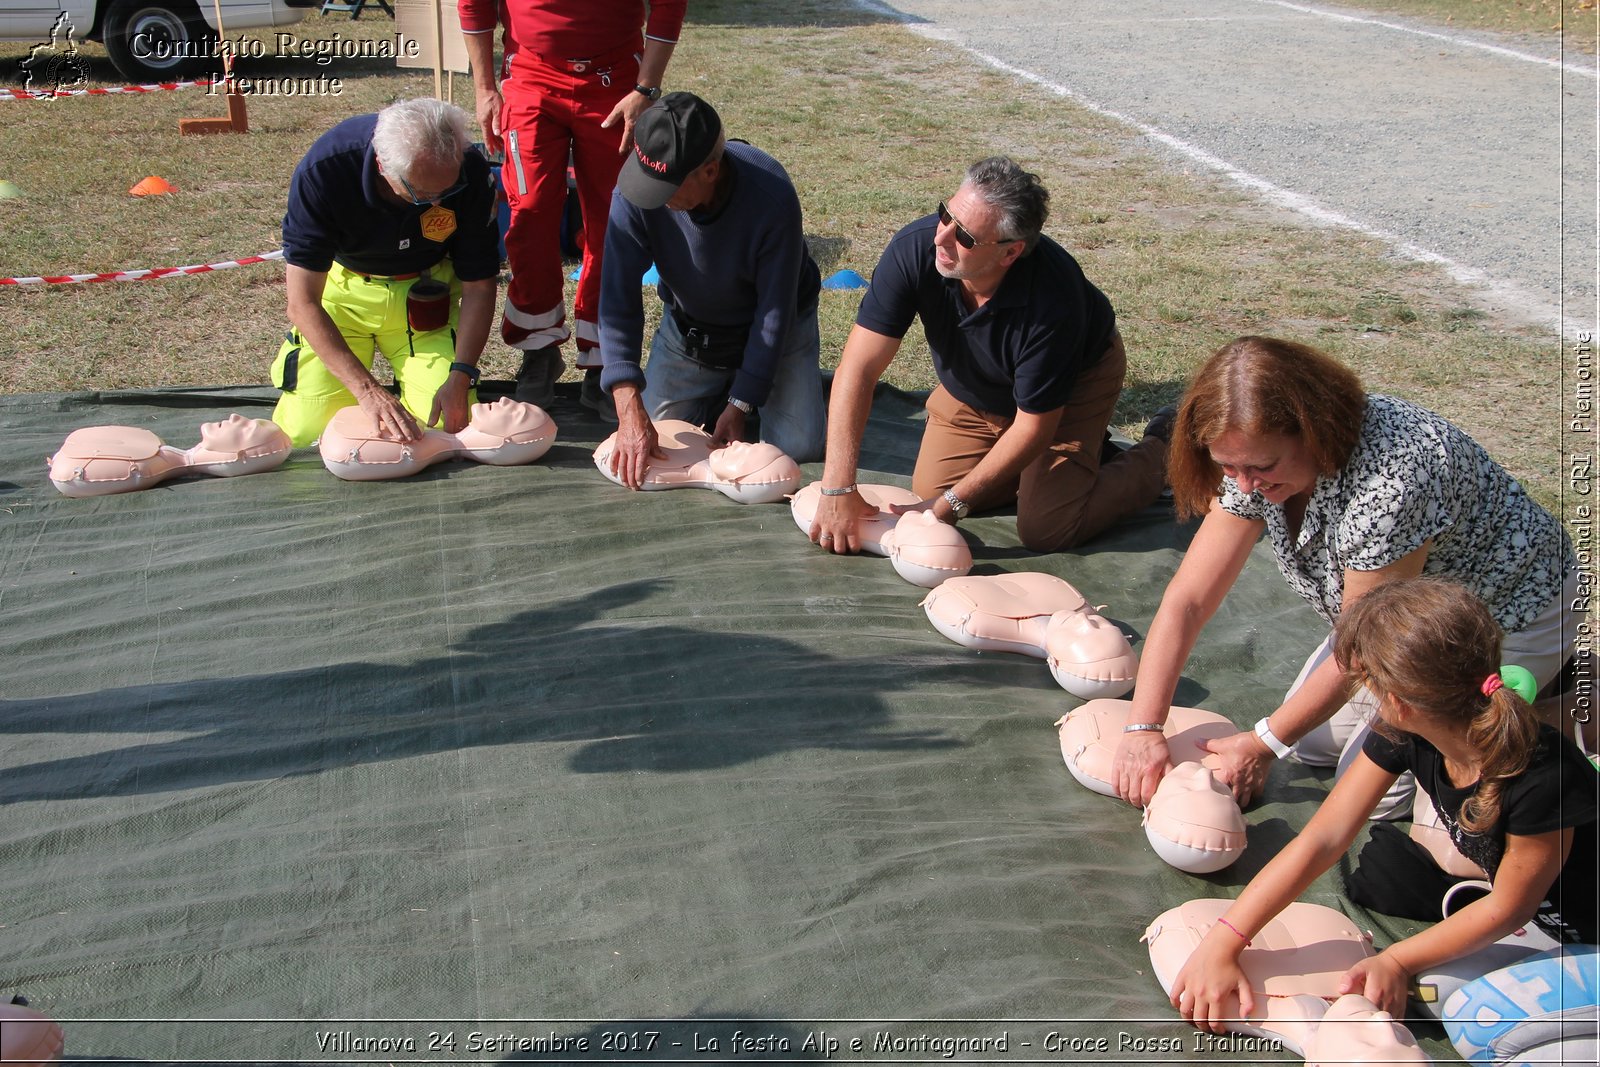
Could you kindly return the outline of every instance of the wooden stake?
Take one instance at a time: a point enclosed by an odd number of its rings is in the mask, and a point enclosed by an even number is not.
[[[224,54],[224,81],[228,111],[228,118],[180,118],[180,135],[185,136],[248,132],[248,121],[245,98],[235,88],[233,69],[233,53],[230,48]],[[226,37],[219,0],[213,0],[219,42],[226,45]]]
[[[442,0],[432,0],[434,19],[434,65],[435,99],[443,99],[443,41]]]

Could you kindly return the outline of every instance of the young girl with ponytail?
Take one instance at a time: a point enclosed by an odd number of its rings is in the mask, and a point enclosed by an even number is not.
[[[1171,1002],[1197,1027],[1222,1032],[1228,997],[1237,993],[1240,1015],[1255,1010],[1253,994],[1237,961],[1245,946],[1271,919],[1343,856],[1398,774],[1410,770],[1433,801],[1457,848],[1489,874],[1492,890],[1431,927],[1359,963],[1343,977],[1340,992],[1363,994],[1382,1010],[1401,1016],[1411,977],[1491,944],[1536,917],[1563,940],[1597,944],[1597,774],[1573,743],[1536,719],[1530,705],[1504,685],[1499,673],[1501,631],[1481,602],[1463,587],[1437,579],[1417,578],[1386,583],[1370,591],[1340,617],[1334,631],[1334,654],[1350,685],[1363,684],[1378,700],[1378,719],[1350,769],[1341,777],[1303,831],[1256,876],[1195,950],[1171,987]],[[1345,884],[1352,900],[1373,910],[1418,919],[1438,918],[1443,893],[1459,880],[1439,870],[1427,852],[1393,827],[1379,823]]]

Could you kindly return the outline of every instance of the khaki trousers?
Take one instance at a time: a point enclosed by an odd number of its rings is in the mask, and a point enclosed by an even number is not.
[[[1154,503],[1165,484],[1167,446],[1161,440],[1149,437],[1101,465],[1101,447],[1126,375],[1126,353],[1119,334],[1115,333],[1103,357],[1079,379],[1065,408],[1054,439],[1044,453],[1025,468],[1017,482],[1005,488],[1004,501],[1016,500],[1019,539],[1031,552],[1050,552],[1076,546],[1098,535],[1120,519]],[[928,398],[926,425],[913,478],[913,490],[926,500],[957,484],[991,449],[1015,419],[979,411],[959,401],[940,385]]]

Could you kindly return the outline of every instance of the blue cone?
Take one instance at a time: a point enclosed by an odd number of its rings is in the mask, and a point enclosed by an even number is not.
[[[821,285],[823,289],[840,290],[845,290],[867,288],[868,282],[861,275],[851,269],[841,269],[822,281]]]
[[[660,283],[660,277],[658,269],[652,264],[643,277],[641,282],[642,286],[654,286]],[[579,280],[581,273],[581,268],[574,271],[568,276],[570,280],[575,282]]]

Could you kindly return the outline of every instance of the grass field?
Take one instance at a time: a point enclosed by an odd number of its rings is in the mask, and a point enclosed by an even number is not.
[[[1220,343],[1240,333],[1277,333],[1318,344],[1358,368],[1373,388],[1418,399],[1464,425],[1552,507],[1560,489],[1559,339],[1490,318],[1437,269],[1394,259],[1378,243],[1337,231],[1307,228],[1204,175],[1184,174],[1149,154],[1127,131],[840,0],[697,0],[667,81],[716,102],[730,130],[782,159],[798,184],[813,248],[825,274],[844,266],[868,275],[890,233],[953,191],[967,162],[988,152],[1007,152],[1041,174],[1054,194],[1049,232],[1075,253],[1116,306],[1130,355],[1130,378],[1118,419],[1133,433],[1156,407],[1176,397],[1193,367]],[[0,201],[0,276],[78,273],[228,260],[277,248],[288,174],[312,140],[336,120],[434,90],[432,76],[377,60],[338,60],[327,66],[296,57],[240,61],[240,74],[255,78],[340,78],[338,95],[251,98],[249,136],[179,138],[179,117],[224,114],[224,101],[195,90],[1,104],[0,176],[24,190],[23,198]],[[0,391],[27,392],[145,386],[261,383],[285,325],[281,267],[269,264],[191,278],[155,282],[13,288],[0,291],[10,358],[0,365]],[[313,16],[292,29],[300,39],[387,36],[393,24],[370,15],[353,24],[346,16]],[[835,363],[860,293],[824,293],[823,361]],[[909,345],[890,373],[897,385],[926,388],[933,378],[920,342]],[[181,189],[174,197],[135,199],[126,190],[151,173],[166,177]],[[484,363],[490,377],[514,372],[512,355],[493,339]],[[104,84],[121,84],[96,46],[88,46]],[[0,44],[0,68],[13,69],[26,46]],[[471,110],[471,85],[458,76],[455,99]],[[1462,2],[1461,9],[1550,7]],[[1422,10],[1427,0],[1370,6]]]
[[[1537,35],[1564,34],[1566,47],[1591,54],[1595,52],[1597,31],[1597,0],[1438,0],[1349,0],[1341,6],[1365,8],[1380,12],[1410,15],[1429,19],[1451,27]]]

